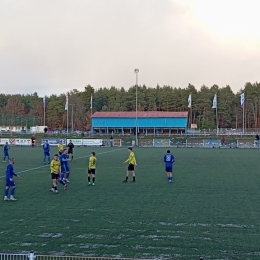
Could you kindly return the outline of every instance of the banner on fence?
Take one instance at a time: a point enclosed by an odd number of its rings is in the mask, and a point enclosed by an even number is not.
[[[17,138],[19,139],[14,139],[14,140],[13,144],[19,146],[30,146],[31,144],[31,139],[27,139]]]
[[[67,146],[69,142],[70,144],[70,140],[74,145],[75,146],[81,146],[82,144],[82,139],[66,139]]]
[[[41,144],[42,144],[46,141],[44,140],[48,140],[49,145],[53,146],[57,146],[61,140],[63,144],[66,144],[66,140],[65,138],[61,139],[57,138],[44,138],[46,139],[41,139]]]
[[[102,139],[82,139],[82,145],[87,146],[102,146],[103,144]]]
[[[154,139],[154,146],[157,147],[168,147],[169,145],[169,139]]]
[[[8,142],[8,144],[11,144],[9,138],[1,138],[0,141],[0,145],[5,145],[6,142]]]
[[[240,139],[238,140],[237,141],[237,147],[240,148],[255,148],[255,144],[254,140],[252,140],[244,139],[246,140]]]

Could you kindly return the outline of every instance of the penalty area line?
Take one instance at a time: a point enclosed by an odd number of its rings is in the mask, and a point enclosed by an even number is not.
[[[46,165],[45,165],[29,169],[17,172],[15,173],[18,174],[23,173],[31,171],[36,170],[43,168],[47,166],[49,166],[49,164],[48,164]],[[123,149],[112,150],[104,152],[98,153],[97,155],[105,154],[106,153],[113,152],[125,149],[126,148],[121,148]],[[89,157],[89,155],[85,155],[87,156],[78,157],[73,160],[73,161],[76,160],[84,158]],[[4,176],[0,176],[0,179],[5,177],[5,174]]]

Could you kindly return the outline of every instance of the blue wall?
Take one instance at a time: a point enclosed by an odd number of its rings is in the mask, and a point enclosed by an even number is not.
[[[171,127],[186,128],[187,126],[187,122],[188,118],[186,117],[184,118],[138,118],[137,126],[140,127]],[[136,122],[135,118],[92,118],[92,128],[113,127],[134,127],[136,126]]]

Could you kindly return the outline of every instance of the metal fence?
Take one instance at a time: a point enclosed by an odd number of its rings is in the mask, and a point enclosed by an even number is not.
[[[145,259],[129,258],[125,258],[105,257],[99,257],[79,256],[69,256],[49,255],[40,255],[33,253],[35,252],[31,252],[27,254],[14,254],[4,253],[0,253],[0,260],[46,260],[152,260],[150,259]]]
[[[30,253],[26,254],[16,254],[4,253],[0,253],[0,260],[47,260],[157,260],[157,258],[150,259],[146,259],[142,258],[143,259],[133,258],[127,258],[107,257],[98,257],[78,256],[69,256],[49,255],[41,255],[35,254],[32,250]],[[203,260],[203,257],[199,257],[198,260]]]

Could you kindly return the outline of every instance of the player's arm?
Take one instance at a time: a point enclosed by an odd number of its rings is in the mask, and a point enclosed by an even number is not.
[[[172,163],[174,163],[175,159],[173,155],[172,156]]]
[[[13,175],[17,177],[18,178],[19,178],[21,177],[17,174],[13,172]]]
[[[137,166],[137,164],[135,156],[133,156],[133,161],[135,166]]]
[[[124,164],[130,161],[131,158],[130,154],[128,158],[128,159],[122,163]]]
[[[90,170],[92,163],[91,158],[89,158],[89,163],[88,167]]]

